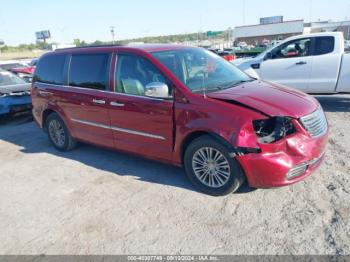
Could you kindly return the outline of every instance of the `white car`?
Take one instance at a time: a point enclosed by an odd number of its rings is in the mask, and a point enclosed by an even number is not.
[[[279,44],[267,50],[255,58],[245,59],[238,59],[234,61],[234,64],[247,73],[253,68],[261,79],[267,80],[298,89],[308,93],[350,93],[350,54],[344,51],[344,38],[341,32],[323,33],[304,35],[300,35],[288,38]]]
[[[0,69],[7,70],[9,70],[15,68],[26,66],[28,66],[28,63],[24,62],[26,61],[18,60],[8,60],[4,61],[0,61]]]

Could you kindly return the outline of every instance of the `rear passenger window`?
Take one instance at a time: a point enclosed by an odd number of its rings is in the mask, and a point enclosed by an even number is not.
[[[334,48],[334,37],[326,36],[322,37],[318,37],[316,38],[315,49],[315,54],[313,55],[321,55],[333,52]]]
[[[78,55],[72,55],[71,59],[69,77],[69,85],[74,86],[94,89],[103,90],[107,89],[110,55],[111,54],[80,54]]]
[[[39,61],[37,67],[35,71],[35,75],[33,81],[36,82],[48,83],[49,84],[63,85],[63,77],[64,67],[66,59],[66,55],[52,55],[41,58]]]

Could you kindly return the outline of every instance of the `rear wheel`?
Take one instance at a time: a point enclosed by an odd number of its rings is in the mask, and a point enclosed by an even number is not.
[[[237,190],[241,186],[244,181],[245,176],[238,162],[230,156],[227,147],[215,139],[210,136],[203,136],[194,140],[188,147],[185,153],[184,162],[186,172],[189,178],[198,189],[208,194],[218,196],[228,194]]]
[[[62,119],[61,119],[57,113],[52,113],[47,117],[46,124],[46,128],[48,135],[49,138],[51,142],[54,146],[55,148],[61,151],[68,151],[73,149],[76,145],[76,141],[70,134],[65,124]]]

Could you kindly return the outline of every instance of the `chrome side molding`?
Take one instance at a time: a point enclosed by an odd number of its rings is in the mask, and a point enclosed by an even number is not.
[[[98,127],[106,129],[114,130],[115,131],[127,133],[131,134],[136,135],[147,137],[161,140],[165,140],[167,139],[161,136],[143,132],[138,131],[134,130],[127,129],[114,126],[110,126],[94,122],[92,122],[84,120],[72,118],[71,121],[87,125]]]

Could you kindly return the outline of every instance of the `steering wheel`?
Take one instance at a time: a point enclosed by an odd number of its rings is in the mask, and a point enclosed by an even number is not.
[[[157,73],[154,73],[152,77],[152,81],[155,82],[165,82],[164,78],[161,74]]]

